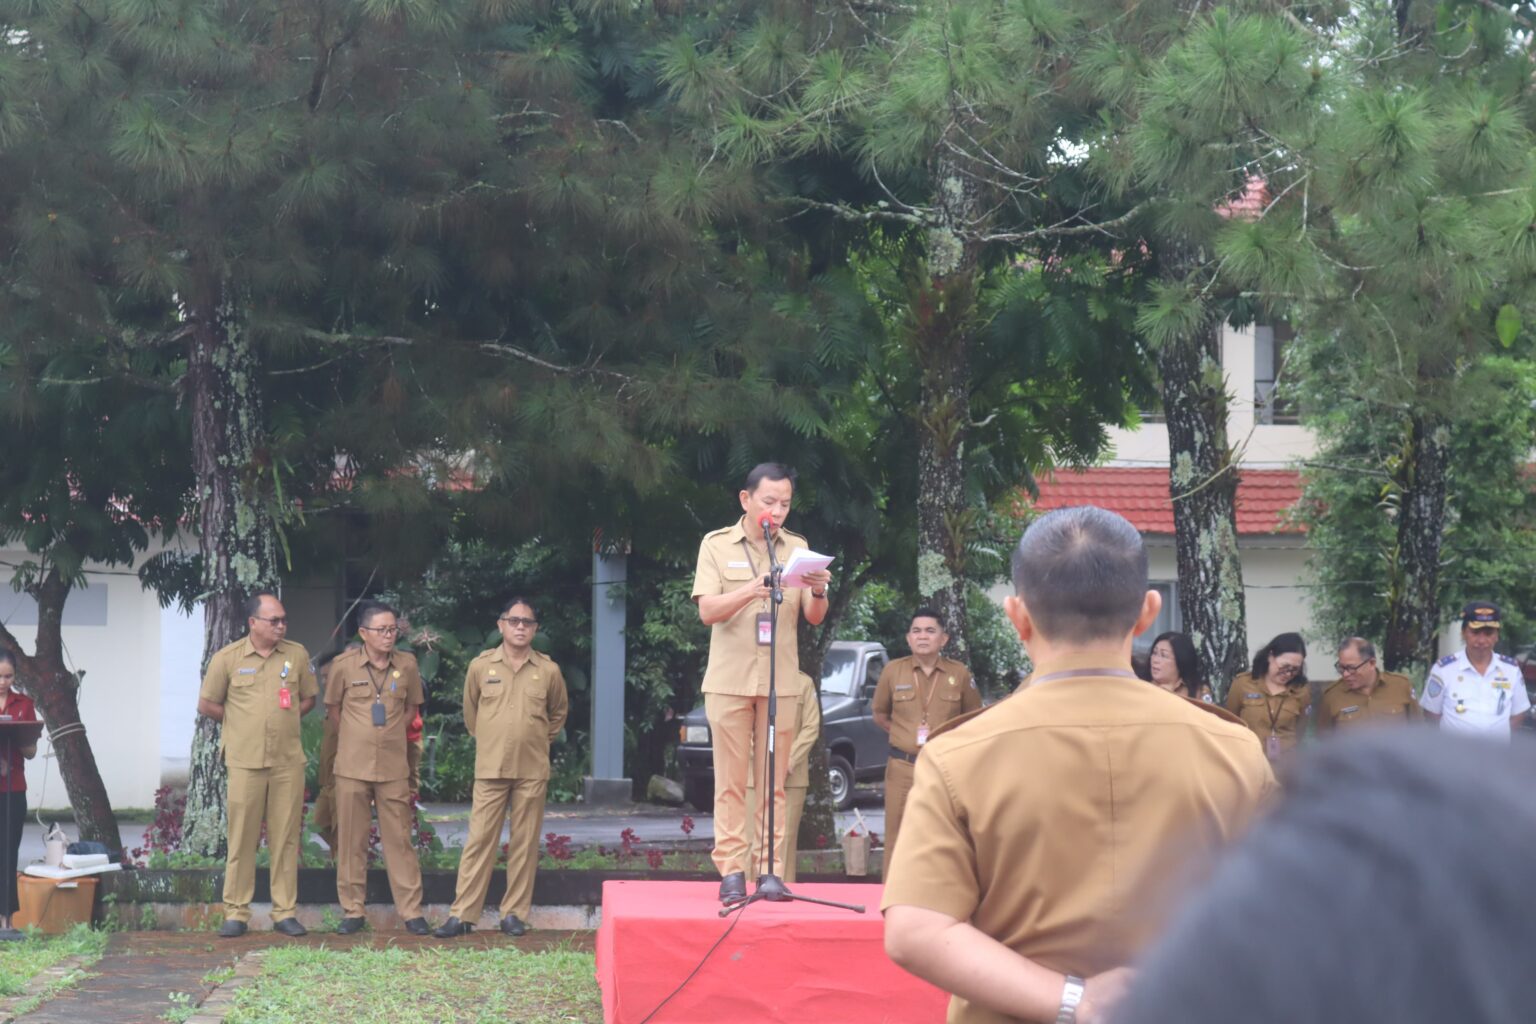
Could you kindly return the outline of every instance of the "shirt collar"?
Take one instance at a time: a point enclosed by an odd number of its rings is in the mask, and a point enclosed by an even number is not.
[[[1062,656],[1035,665],[1032,672],[1032,680],[1041,680],[1056,673],[1081,671],[1087,669],[1102,669],[1120,672],[1131,673],[1131,664],[1117,653],[1090,653]]]

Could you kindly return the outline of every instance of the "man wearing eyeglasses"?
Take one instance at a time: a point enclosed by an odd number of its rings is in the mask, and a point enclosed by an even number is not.
[[[286,639],[287,618],[281,601],[271,592],[258,592],[245,601],[248,636],[221,649],[211,657],[199,692],[198,713],[222,723],[220,745],[228,771],[226,807],[228,820],[227,853],[224,888],[224,922],[219,937],[238,937],[248,930],[254,891],[257,848],[265,822],[271,859],[270,882],[274,931],[294,938],[306,932],[296,918],[298,850],[304,795],[305,756],[300,737],[300,719],[315,703],[319,689],[305,648]]]
[[[358,632],[363,646],[351,648],[334,657],[328,672],[325,699],[328,720],[335,730],[334,797],[337,821],[337,892],[343,915],[336,932],[349,935],[364,928],[368,847],[374,807],[395,908],[409,933],[425,936],[430,930],[421,912],[422,890],[420,867],[411,839],[414,814],[408,777],[406,726],[424,705],[424,691],[415,656],[394,649],[399,630],[397,612],[386,604],[372,603],[360,609]]]
[[[1341,642],[1334,667],[1339,674],[1338,680],[1327,687],[1320,703],[1317,726],[1320,731],[1351,728],[1366,722],[1414,722],[1422,718],[1414,698],[1411,681],[1404,675],[1379,671],[1375,646],[1364,638],[1353,637]]]
[[[1501,628],[1500,608],[1491,602],[1474,600],[1463,607],[1462,620],[1463,650],[1440,660],[1430,671],[1420,703],[1428,720],[1438,723],[1443,730],[1486,736],[1504,742],[1523,724],[1531,705],[1517,661],[1495,651]]]
[[[567,690],[559,665],[531,646],[538,629],[538,617],[529,599],[515,596],[504,604],[497,621],[503,644],[477,655],[466,672],[463,705],[464,724],[476,741],[475,778],[468,835],[462,854],[450,917],[433,934],[442,939],[466,934],[480,920],[504,822],[511,820],[507,849],[506,890],[500,905],[500,930],[507,935],[521,936],[528,928],[539,849],[539,835],[550,771],[550,746],[560,732],[568,714]]]

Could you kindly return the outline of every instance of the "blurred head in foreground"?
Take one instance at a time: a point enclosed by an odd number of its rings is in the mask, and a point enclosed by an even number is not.
[[[1138,976],[1113,1019],[1114,1024],[1185,1024],[1211,1022],[1342,1024],[1502,1024],[1536,1016],[1536,971],[1530,970],[1536,911],[1526,859],[1536,848],[1536,753],[1521,743],[1505,748],[1422,729],[1372,731],[1316,746],[1301,762],[1281,804],[1229,853],[1201,894],[1141,963]]]

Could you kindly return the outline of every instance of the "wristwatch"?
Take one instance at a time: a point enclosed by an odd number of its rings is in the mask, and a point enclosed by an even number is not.
[[[1056,1019],[1056,1024],[1074,1024],[1077,1018],[1077,1009],[1083,998],[1085,991],[1085,983],[1083,978],[1069,975],[1065,979],[1060,1005]]]
[[[818,599],[825,598],[827,593],[825,589],[819,591],[813,588],[810,591],[812,597]]]

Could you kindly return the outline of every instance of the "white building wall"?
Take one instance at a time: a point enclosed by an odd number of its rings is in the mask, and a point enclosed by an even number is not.
[[[1296,424],[1256,424],[1254,379],[1255,373],[1253,327],[1238,329],[1228,325],[1223,327],[1222,354],[1229,399],[1228,435],[1243,464],[1252,468],[1289,468],[1312,455],[1315,449],[1310,432]],[[1134,429],[1114,429],[1110,430],[1110,465],[1164,467],[1169,465],[1169,442],[1166,424],[1149,421]]]
[[[198,663],[201,652],[201,615],[183,616],[174,609],[162,611],[152,593],[145,592],[129,567],[87,568],[87,588],[72,593],[65,607],[64,636],[66,667],[84,673],[79,697],[82,722],[113,807],[151,807],[169,747],[178,747],[184,770],[195,703]],[[69,802],[45,731],[37,759],[28,765],[28,802],[31,807],[62,808]],[[0,616],[28,654],[33,653],[36,637],[35,606],[29,597],[0,588]],[[23,551],[0,550],[0,561],[13,565],[29,558]]]

